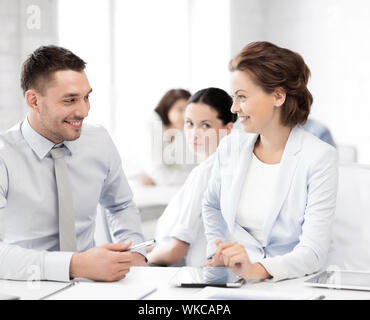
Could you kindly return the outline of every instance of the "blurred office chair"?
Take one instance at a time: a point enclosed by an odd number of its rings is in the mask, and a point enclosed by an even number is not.
[[[97,209],[97,214],[95,222],[95,229],[94,238],[96,246],[99,246],[104,244],[113,242],[109,227],[107,222],[107,218],[105,213],[105,209],[103,208],[99,205]]]
[[[365,270],[370,271],[370,173],[370,166],[366,165],[352,164],[340,164],[339,169],[339,177],[337,203],[332,232],[332,239],[328,257],[327,265],[346,270]]]
[[[355,146],[349,145],[337,145],[337,148],[339,160],[340,163],[356,163],[357,161],[357,149]]]

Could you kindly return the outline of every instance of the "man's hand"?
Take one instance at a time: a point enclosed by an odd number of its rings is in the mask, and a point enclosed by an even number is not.
[[[123,243],[119,243],[113,244],[109,243],[99,247],[92,248],[85,252],[73,254],[70,264],[70,277],[75,278],[79,277],[86,278],[98,281],[110,281],[108,282],[117,281],[123,279],[129,271],[130,267],[135,263],[139,263],[142,259],[136,255],[140,255],[144,259],[142,255],[128,251],[120,252],[127,249],[132,245],[130,240]]]
[[[131,267],[132,266],[147,266],[147,264],[145,260],[145,257],[141,254],[137,252],[132,252],[133,259]]]

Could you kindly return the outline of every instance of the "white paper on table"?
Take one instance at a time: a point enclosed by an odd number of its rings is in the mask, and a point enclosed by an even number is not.
[[[320,299],[325,298],[319,295],[308,295],[282,293],[260,290],[233,288],[206,287],[200,291],[196,295],[198,299],[209,299],[232,300],[302,300]]]
[[[70,287],[47,298],[47,300],[138,300],[142,299],[150,294],[156,290],[156,286],[150,285],[144,287],[129,285],[115,284],[111,284],[95,282],[77,282],[76,284]]]

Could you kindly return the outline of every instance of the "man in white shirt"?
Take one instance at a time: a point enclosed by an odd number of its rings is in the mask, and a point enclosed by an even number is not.
[[[92,90],[85,73],[85,62],[68,50],[55,46],[45,46],[37,49],[23,64],[21,84],[29,111],[27,118],[0,136],[0,278],[7,279],[28,280],[34,270],[38,270],[40,280],[70,281],[70,278],[81,277],[102,281],[114,281],[124,278],[132,265],[145,265],[145,250],[120,252],[129,248],[132,243],[143,242],[139,212],[132,200],[132,193],[122,169],[120,156],[105,128],[82,124],[90,109],[89,96]],[[96,211],[98,203],[107,210],[107,215],[111,230],[118,243],[95,247],[94,234]],[[61,191],[61,186],[56,179],[57,166],[53,151],[56,148],[60,148],[70,187]],[[61,229],[67,229],[61,219],[63,207],[71,208],[67,214],[74,213],[66,219],[72,230],[64,230],[64,237],[77,249],[64,249],[61,240]],[[61,203],[67,193],[70,193],[70,203]]]

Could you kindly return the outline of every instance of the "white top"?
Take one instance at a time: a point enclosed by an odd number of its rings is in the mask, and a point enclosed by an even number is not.
[[[200,266],[206,262],[206,241],[203,223],[201,215],[203,195],[207,187],[209,179],[215,158],[215,153],[205,160],[198,166],[192,170],[182,187],[172,199],[159,219],[157,225],[155,238],[159,245],[166,244],[174,237],[190,244],[185,260],[186,265],[191,266]]]
[[[252,235],[256,240],[260,242],[262,246],[266,245],[263,233],[264,226],[266,218],[269,214],[271,209],[271,199],[273,199],[276,189],[276,185],[280,168],[280,163],[276,164],[267,164],[259,160],[252,152],[252,158],[247,172],[238,207],[236,221]]]
[[[142,142],[141,155],[142,165],[145,172],[157,185],[182,185],[193,168],[198,164],[195,156],[191,154],[186,143],[183,131],[174,129],[166,130],[158,114],[154,111],[150,116],[146,123],[144,140]]]

